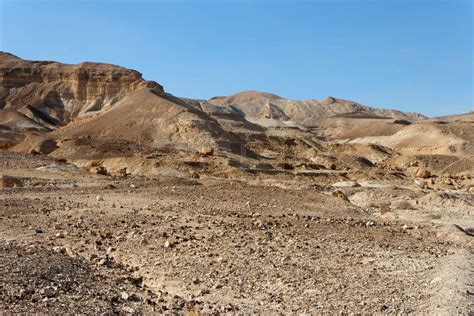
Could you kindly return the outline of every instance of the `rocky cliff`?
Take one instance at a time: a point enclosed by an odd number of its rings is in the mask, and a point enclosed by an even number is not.
[[[88,62],[72,65],[46,61],[26,61],[8,53],[0,52],[0,109],[16,110],[36,121],[51,128],[68,123],[72,118],[92,112],[100,111],[109,107],[116,103],[129,92],[145,87],[152,89],[159,93],[163,93],[163,87],[155,82],[145,81],[139,72],[114,65]]]

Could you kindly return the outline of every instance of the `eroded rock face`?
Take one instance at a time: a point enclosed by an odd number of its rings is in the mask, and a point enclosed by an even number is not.
[[[49,127],[60,126],[68,122],[73,118],[89,112],[98,111],[111,106],[118,101],[128,92],[141,88],[149,88],[159,93],[163,93],[163,87],[155,82],[144,81],[140,72],[113,65],[87,62],[75,65],[71,65],[54,62],[40,62],[26,61],[7,53],[0,52],[0,108],[15,109],[33,119],[40,122]]]

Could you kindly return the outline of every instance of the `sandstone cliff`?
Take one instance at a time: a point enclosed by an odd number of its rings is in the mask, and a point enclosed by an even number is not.
[[[87,62],[74,65],[45,61],[26,61],[8,53],[0,52],[0,109],[16,110],[47,127],[52,128],[66,124],[75,117],[109,108],[124,97],[127,93],[144,87],[148,87],[158,93],[163,93],[163,87],[155,82],[146,81],[142,78],[142,74],[136,71],[109,64]]]

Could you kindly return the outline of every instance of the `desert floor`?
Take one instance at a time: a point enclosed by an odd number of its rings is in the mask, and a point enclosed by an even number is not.
[[[0,312],[92,313],[175,312],[206,313],[252,313],[259,312],[304,313],[413,313],[466,314],[473,311],[474,260],[471,234],[454,223],[459,214],[448,210],[442,215],[433,211],[380,212],[362,208],[311,185],[289,188],[215,178],[185,179],[161,176],[151,177],[114,177],[91,174],[74,166],[39,156],[28,156],[2,151],[0,161],[3,174],[22,178],[24,187],[0,189]],[[385,201],[419,194],[414,190],[394,187],[372,188],[346,188],[346,193],[371,194]]]

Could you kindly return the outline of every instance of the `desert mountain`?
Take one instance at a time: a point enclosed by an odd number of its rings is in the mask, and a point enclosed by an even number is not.
[[[70,65],[53,62],[26,61],[7,53],[0,53],[0,146],[24,153],[33,153],[68,159],[81,165],[100,164],[116,170],[126,168],[140,174],[163,172],[172,168],[185,172],[205,169],[218,176],[247,171],[271,174],[284,171],[311,174],[329,171],[345,172],[349,170],[367,175],[381,173],[380,168],[397,168],[404,171],[408,170],[407,159],[401,158],[410,156],[417,161],[423,155],[457,156],[449,159],[451,164],[462,161],[454,170],[459,173],[469,172],[473,153],[472,114],[427,120],[423,115],[370,107],[351,101],[329,97],[323,100],[289,100],[274,94],[254,91],[244,91],[228,97],[216,97],[206,100],[179,98],[165,92],[162,86],[153,81],[146,81],[139,72],[108,64],[96,63],[85,63]],[[377,165],[384,161],[392,161],[389,165]],[[143,167],[133,169],[138,164]]]
[[[356,102],[328,97],[322,100],[304,100],[304,101],[285,99],[274,94],[252,91],[244,91],[228,97],[214,97],[206,102],[221,106],[232,106],[245,114],[248,119],[256,123],[266,126],[273,126],[281,124],[289,126],[296,125],[301,125],[307,127],[311,127],[318,125],[320,118],[336,117],[386,119],[402,119],[414,122],[427,118],[417,113],[408,113],[395,110],[378,109],[362,105]]]

